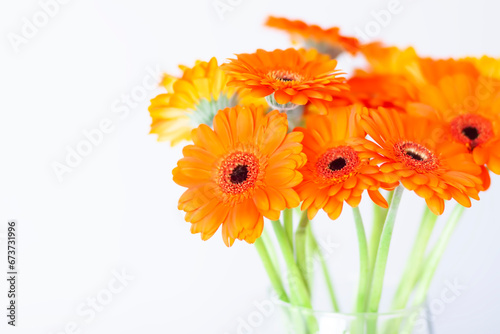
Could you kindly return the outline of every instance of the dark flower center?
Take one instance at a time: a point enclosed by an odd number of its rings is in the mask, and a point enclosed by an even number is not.
[[[466,145],[467,148],[471,151],[476,147],[491,140],[494,136],[494,132],[492,122],[488,119],[476,114],[463,114],[456,117],[450,122],[451,132],[455,140]]]
[[[286,77],[279,78],[280,81],[287,82],[293,81],[293,79],[285,76]]]
[[[261,167],[258,158],[252,153],[240,151],[235,151],[224,157],[217,168],[217,177],[216,181],[222,193],[221,195],[224,202],[227,203],[239,198],[241,199],[239,195],[252,192],[261,173]]]
[[[477,128],[468,126],[462,129],[462,134],[471,140],[474,140],[478,138],[479,136],[479,132]]]
[[[422,161],[425,159],[419,153],[412,151],[408,149],[406,151],[405,149],[405,154],[410,157],[414,159],[415,160]]]
[[[334,160],[329,163],[328,168],[332,171],[338,171],[342,169],[346,166],[346,162],[344,158],[342,157],[340,157]]]
[[[358,169],[362,162],[357,153],[351,146],[338,146],[327,149],[315,162],[315,167],[317,178],[316,182],[326,184],[337,184],[345,181],[357,173]]]
[[[230,177],[231,183],[236,184],[240,184],[247,180],[248,172],[248,167],[245,165],[237,165],[233,170],[230,175]]]
[[[405,167],[410,168],[420,173],[426,173],[431,172],[439,168],[440,163],[437,157],[430,149],[425,146],[415,142],[409,141],[400,141],[394,145],[394,150],[395,156],[397,160],[405,165]]]

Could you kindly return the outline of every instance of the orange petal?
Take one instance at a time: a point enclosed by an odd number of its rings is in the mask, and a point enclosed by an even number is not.
[[[483,189],[481,190],[485,191],[489,189],[491,184],[491,180],[489,172],[487,168],[483,166],[481,166],[482,170],[481,176],[480,177],[482,181],[482,185]]]
[[[251,93],[252,96],[256,98],[260,98],[265,97],[272,94],[274,91],[273,89],[261,87],[262,88],[252,88]]]
[[[454,199],[461,205],[468,208],[471,207],[471,201],[469,197],[465,194],[459,190],[453,187],[450,187],[449,189]]]
[[[332,197],[333,198],[330,198],[327,204],[323,209],[328,214],[329,218],[333,220],[337,219],[340,215],[342,211],[343,203],[343,201],[339,201],[336,199]]]
[[[436,215],[441,215],[444,211],[444,200],[440,198],[437,196],[433,196],[433,197],[426,199],[425,200],[430,210]]]
[[[387,209],[388,208],[388,204],[386,200],[378,190],[368,190],[368,193],[373,202],[378,205],[382,207]]]
[[[277,103],[281,104],[285,104],[291,101],[292,96],[288,95],[288,94],[281,90],[279,90],[274,93],[274,97]]]
[[[351,196],[345,200],[351,207],[357,207],[359,204],[361,200],[361,196]]]
[[[487,163],[488,162],[489,154],[489,150],[483,147],[479,146],[473,150],[473,156],[475,163],[479,165],[483,165]]]
[[[419,187],[415,189],[415,193],[419,196],[426,199],[431,197],[435,195],[435,193],[432,189],[425,185],[420,185],[422,186],[417,186]]]
[[[303,93],[300,92],[293,96],[291,102],[298,105],[305,105],[308,101],[308,100],[307,96]]]
[[[269,200],[269,203],[270,209],[274,210],[281,211],[286,208],[286,201],[284,197],[283,197],[281,193],[272,187],[268,187],[264,190],[267,194],[267,196]]]
[[[266,192],[259,188],[255,190],[255,191],[253,199],[255,204],[258,209],[262,211],[266,211],[270,209],[270,205],[268,197]]]
[[[488,164],[488,168],[494,173],[498,175],[500,174],[500,158],[492,155],[489,160],[487,166]]]

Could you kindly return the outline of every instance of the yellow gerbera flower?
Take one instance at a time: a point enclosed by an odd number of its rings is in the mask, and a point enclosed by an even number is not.
[[[420,69],[419,58],[414,48],[410,47],[405,49],[400,49],[394,46],[388,47],[376,42],[368,44],[362,46],[361,51],[371,67],[370,72],[375,74],[396,75],[400,75],[411,81],[413,83],[419,84],[424,82],[424,79]]]
[[[166,75],[161,85],[168,91],[152,99],[149,109],[152,118],[151,133],[158,134],[158,141],[169,141],[173,146],[183,140],[191,140],[191,130],[202,124],[212,125],[213,118],[219,110],[239,104],[245,105],[251,103],[266,106],[265,100],[259,101],[250,97],[233,87],[227,87],[228,76],[219,68],[216,58],[212,58],[209,62],[199,61],[191,68],[184,66],[178,66],[184,72],[180,78]]]
[[[500,59],[487,56],[484,56],[480,58],[470,57],[462,59],[473,64],[474,64],[481,74],[483,76],[496,79],[500,79]]]

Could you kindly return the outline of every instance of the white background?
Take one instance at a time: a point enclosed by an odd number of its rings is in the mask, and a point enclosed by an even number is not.
[[[196,59],[207,60],[214,55],[222,60],[237,53],[288,47],[287,35],[262,27],[268,14],[301,19],[326,26],[339,25],[347,35],[374,26],[373,11],[387,10],[389,1],[315,1],[221,0],[234,6],[220,18],[213,6],[213,0],[175,1],[72,0],[60,7],[57,13],[16,51],[8,40],[9,33],[20,34],[26,18],[31,21],[42,10],[37,0],[1,1],[0,7],[1,42],[0,77],[0,233],[5,233],[7,219],[17,219],[19,223],[20,271],[19,292],[19,327],[7,328],[5,314],[7,285],[3,278],[0,284],[0,333],[72,333],[64,329],[71,323],[77,324],[81,333],[189,333],[237,334],[238,318],[246,319],[256,309],[253,303],[267,298],[268,281],[253,247],[239,241],[230,250],[224,246],[219,234],[206,243],[189,233],[189,227],[176,207],[176,201],[183,190],[172,182],[171,170],[181,155],[181,147],[171,148],[148,134],[150,119],[147,109],[150,100],[160,90],[151,90],[121,119],[113,110],[124,94],[130,95],[149,75],[147,68],[178,74],[177,64],[192,65]],[[438,301],[447,281],[457,280],[466,287],[454,301],[435,312],[436,333],[497,333],[500,327],[499,212],[500,181],[494,176],[492,188],[468,211],[447,252],[434,282],[430,299]],[[441,57],[489,54],[500,57],[498,2],[489,0],[464,1],[400,0],[400,12],[386,21],[375,37],[400,46],[414,45],[421,54]],[[339,222],[328,222],[322,214],[315,223],[320,239],[330,238],[340,245],[330,260],[338,280],[352,281],[356,274],[356,242],[348,209]],[[423,202],[408,192],[404,198],[388,271],[388,284],[396,283],[398,270],[403,264]],[[83,161],[59,182],[52,168],[54,162],[64,162],[69,148],[74,148],[85,138],[83,132],[97,128],[103,119],[111,119],[114,127]],[[135,278],[89,322],[76,311],[87,299],[99,296],[113,279],[113,272],[123,270]],[[0,239],[1,271],[5,272],[5,240]],[[342,289],[341,293],[346,299],[353,295],[350,289]],[[255,333],[265,333],[266,326],[251,329]],[[362,208],[369,218],[368,202],[366,198]],[[345,59],[340,62],[348,69],[350,65]]]

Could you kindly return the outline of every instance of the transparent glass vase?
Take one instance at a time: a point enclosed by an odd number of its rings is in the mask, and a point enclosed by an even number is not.
[[[435,334],[432,328],[432,324],[428,315],[426,307],[421,307],[409,308],[404,310],[386,313],[361,313],[357,314],[349,313],[339,313],[315,311],[308,309],[291,305],[291,304],[280,301],[276,304],[279,315],[275,320],[282,324],[275,324],[275,329],[279,327],[282,329],[272,334]]]

